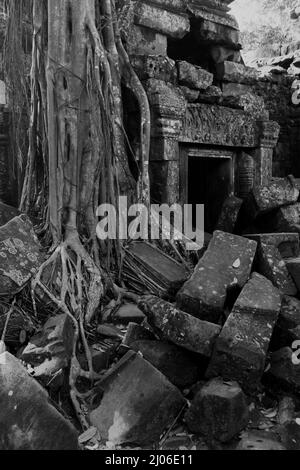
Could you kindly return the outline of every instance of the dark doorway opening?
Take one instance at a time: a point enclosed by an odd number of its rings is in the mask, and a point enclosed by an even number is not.
[[[204,228],[206,232],[212,233],[215,229],[225,199],[232,194],[234,190],[233,171],[233,158],[203,157],[199,156],[195,157],[188,157],[188,203],[194,206],[197,204],[204,204],[205,208],[205,224]],[[193,223],[195,224],[195,210]]]

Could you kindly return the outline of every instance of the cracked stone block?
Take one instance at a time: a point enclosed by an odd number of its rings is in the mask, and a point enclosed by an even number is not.
[[[229,233],[233,233],[235,229],[238,218],[243,202],[243,200],[234,196],[231,196],[225,200],[223,205],[219,219],[216,228],[218,230]]]
[[[139,306],[148,318],[149,323],[156,333],[161,339],[169,341],[183,348],[209,358],[212,353],[213,346],[222,328],[215,324],[203,321],[176,308],[171,304],[164,301],[154,296],[145,296],[140,299]]]
[[[1,227],[6,224],[11,220],[16,217],[17,217],[22,214],[15,208],[4,203],[0,201],[0,227]]]
[[[276,438],[273,434],[267,433],[262,433],[257,431],[255,432],[248,432],[244,434],[239,444],[236,449],[237,450],[255,451],[260,450],[287,450]]]
[[[252,207],[255,217],[269,211],[280,208],[282,206],[292,204],[297,202],[299,195],[299,190],[295,186],[292,179],[286,178],[279,178],[272,182],[267,186],[256,186],[253,188],[251,196]]]
[[[139,352],[143,355],[144,359],[149,362],[164,375],[168,378],[167,379],[177,387],[183,389],[196,383],[199,377],[198,362],[194,356],[185,350],[167,342],[159,341],[140,340],[132,344],[131,347],[134,351]]]
[[[295,257],[297,258],[290,258],[285,260],[288,271],[293,279],[297,287],[298,291],[300,291],[300,257]]]
[[[248,424],[249,415],[246,397],[241,388],[237,382],[226,382],[219,378],[212,380],[203,387],[194,398],[185,416],[185,420],[190,432],[203,434],[209,439],[215,439],[223,442],[227,442],[240,433]]]
[[[287,258],[298,257],[300,254],[299,237],[298,233],[265,233],[261,234],[245,234],[244,237],[254,240],[259,244],[273,245],[278,249],[282,257],[283,258]]]
[[[43,388],[34,378],[30,377],[27,371],[15,357],[8,353],[0,354],[0,400],[1,404],[0,411],[0,450],[78,450],[78,435],[76,430],[71,423],[67,420],[50,404],[48,394]]]
[[[213,84],[213,75],[200,67],[191,64],[185,61],[177,61],[178,72],[178,76],[179,84],[188,87],[192,89],[201,90],[205,90]]]
[[[264,377],[264,383],[271,387],[277,393],[281,391],[297,395],[300,393],[300,362],[299,345],[298,348],[298,353],[296,349],[294,351],[289,347],[285,347],[277,351],[272,353],[270,367],[267,371]]]
[[[33,226],[27,216],[22,215],[12,219],[5,225],[0,228],[0,257],[1,261],[0,268],[0,296],[10,296],[14,295],[24,288],[25,286],[36,273],[43,261],[43,257],[41,251],[41,246],[34,232]]]
[[[257,273],[253,273],[252,277],[243,289],[234,306],[216,342],[207,373],[207,377],[216,377],[221,376],[225,379],[236,380],[245,390],[254,391],[258,386],[265,368],[266,358],[272,334],[280,312],[281,304],[281,296],[278,289],[274,287],[270,281]]]
[[[102,439],[117,445],[126,444],[145,445],[157,442],[164,431],[168,429],[183,409],[186,402],[178,389],[165,378],[165,376],[139,355],[130,351],[107,375],[98,385],[94,393],[102,398],[101,403],[90,412],[90,422],[98,429]]]
[[[44,385],[53,388],[61,386],[63,379],[63,372],[68,366],[73,353],[74,327],[72,321],[66,314],[61,314],[50,318],[43,327],[42,331],[33,337],[25,348],[20,356],[21,360],[30,367],[32,375]]]
[[[217,323],[223,311],[229,291],[233,289],[242,288],[248,280],[250,275],[257,246],[257,242],[241,237],[216,230],[207,250],[195,269],[191,277],[182,287],[177,296],[177,306],[181,309],[201,319]]]
[[[268,245],[260,242],[257,253],[257,271],[271,281],[279,290],[283,294],[292,296],[296,295],[298,290],[289,271],[285,261],[281,256],[279,250],[273,245]]]

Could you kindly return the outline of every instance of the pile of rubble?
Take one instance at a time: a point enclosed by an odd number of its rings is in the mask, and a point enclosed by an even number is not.
[[[176,260],[151,243],[133,242],[126,251],[124,262],[124,278],[131,290],[131,298],[120,303],[111,300],[104,306],[99,317],[87,332],[93,367],[99,377],[94,383],[82,380],[78,385],[82,393],[81,412],[86,418],[86,429],[82,432],[71,404],[68,377],[75,330],[69,316],[57,311],[43,319],[31,314],[31,321],[25,322],[21,296],[8,318],[9,299],[21,292],[23,298],[29,281],[38,270],[45,257],[29,218],[0,203],[0,277],[1,331],[6,329],[6,352],[2,338],[0,354],[0,449],[114,449],[119,447],[169,449],[294,449],[300,447],[300,365],[294,341],[300,341],[300,210],[298,181],[291,177],[286,179],[274,179],[268,187],[257,186],[244,201],[232,197],[226,201],[216,231],[211,235],[207,234],[205,248],[199,253],[196,266]],[[82,368],[87,370],[87,360],[83,351],[78,350],[77,359]]]

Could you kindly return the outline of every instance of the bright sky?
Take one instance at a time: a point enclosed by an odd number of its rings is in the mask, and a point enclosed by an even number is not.
[[[260,12],[260,0],[236,0],[230,5],[231,9],[231,13],[237,18],[239,25],[242,31],[251,21],[256,23],[264,21]]]

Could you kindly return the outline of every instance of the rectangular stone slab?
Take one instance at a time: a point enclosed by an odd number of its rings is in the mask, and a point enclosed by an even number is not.
[[[299,195],[299,190],[295,186],[293,182],[288,178],[278,178],[266,186],[255,186],[252,192],[251,196],[254,214],[255,216],[260,215],[264,213],[281,207],[287,205],[292,204],[297,202]]]
[[[27,371],[15,357],[8,353],[0,354],[0,401],[1,405],[0,410],[0,450],[78,450],[78,436],[77,432],[70,422],[65,419],[48,401],[48,394],[36,380],[30,376]]]
[[[272,284],[269,280],[258,274],[254,273],[251,278],[242,291],[215,344],[213,355],[207,371],[207,377],[213,377],[222,376],[224,379],[235,380],[246,390],[252,391],[256,389],[264,372],[266,357],[272,335],[281,307],[281,296],[278,290]]]
[[[140,298],[139,307],[147,316],[149,323],[152,327],[157,335],[162,339],[167,340],[190,351],[200,354],[206,357],[211,356],[214,343],[221,331],[221,327],[215,324],[200,320],[176,308],[171,304],[164,301],[154,296],[147,296]]]
[[[124,443],[139,445],[144,445],[158,442],[162,433],[169,428],[186,404],[185,400],[177,388],[168,381],[165,376],[139,355],[130,351],[99,384],[98,388],[99,396],[103,395],[100,405],[90,412],[90,421],[98,429],[102,439],[118,445]]]
[[[242,288],[249,278],[257,246],[256,242],[242,237],[219,231],[216,231],[205,254],[198,264],[192,276],[183,286],[177,296],[177,306],[181,309],[203,320],[214,322],[218,322],[226,301],[228,289],[237,288]]]

